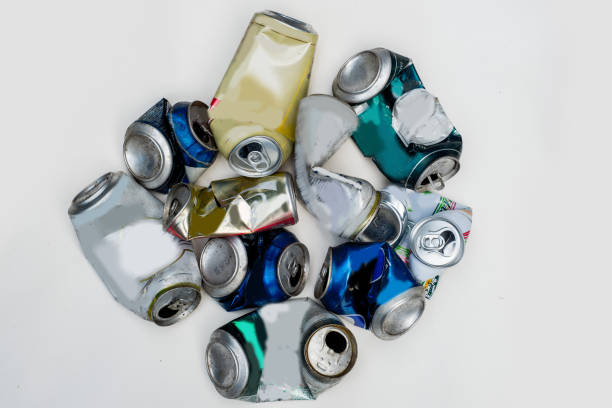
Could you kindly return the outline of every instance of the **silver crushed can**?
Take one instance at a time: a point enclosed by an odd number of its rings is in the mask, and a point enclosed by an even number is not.
[[[161,220],[163,204],[128,175],[122,172],[106,173],[76,195],[68,211],[69,216],[76,232],[82,251],[109,291],[118,302],[144,319],[152,321],[161,326],[171,325],[184,318],[197,307],[201,298],[201,279],[196,261],[189,243],[183,242],[164,231]]]
[[[346,239],[355,239],[373,220],[380,196],[373,186],[365,180],[331,172],[321,167],[335,152],[357,127],[357,118],[350,106],[335,98],[327,95],[312,95],[305,98],[300,102],[296,127],[295,164],[296,183],[301,197],[308,210],[330,231]]]
[[[206,349],[206,369],[213,384],[221,396],[255,402],[286,400],[311,400],[335,384],[351,370],[357,358],[357,346],[354,336],[337,317],[307,297],[268,305],[234,320],[214,331]]]

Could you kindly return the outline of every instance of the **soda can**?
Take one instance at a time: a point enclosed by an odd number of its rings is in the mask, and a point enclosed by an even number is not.
[[[341,380],[354,366],[357,356],[357,345],[353,335],[336,316],[308,298],[299,298],[280,303],[270,304],[234,320],[214,331],[206,349],[206,368],[210,379],[217,390],[223,397],[255,402],[286,400],[311,400]]]
[[[209,186],[204,188],[190,184],[176,184],[169,193],[164,208],[164,228],[181,239],[190,240],[197,237],[220,237],[253,233],[294,224],[298,221],[297,208],[291,175],[287,173],[278,173],[273,175],[256,179],[240,177],[214,181]]]
[[[182,242],[163,230],[161,221],[163,206],[161,202],[129,176],[121,172],[104,174],[76,195],[68,211],[83,253],[115,299],[121,304],[144,319],[152,321],[161,326],[171,325],[183,319],[197,307],[201,298],[201,279],[193,252],[189,243]]]
[[[138,182],[148,189],[165,194],[175,184],[182,181],[187,181],[185,171],[184,162],[178,146],[172,134],[172,130],[168,118],[170,107],[169,101],[163,98],[147,111],[137,120],[128,127],[125,135],[123,147],[124,159],[128,170]]]
[[[306,207],[326,229],[346,239],[354,239],[361,234],[373,220],[380,200],[380,195],[372,185],[365,180],[331,172],[321,167],[330,158],[357,127],[357,118],[350,106],[334,97],[326,95],[312,95],[305,98],[300,102],[296,129],[295,162],[296,183],[302,199]]]
[[[330,311],[351,319],[356,326],[370,330],[378,337],[385,340],[394,339],[408,331],[419,319],[425,308],[425,292],[423,287],[413,276],[407,266],[388,243],[346,243],[329,249],[315,287],[315,296]]]
[[[174,105],[169,113],[169,121],[175,138],[184,162],[187,179],[191,182],[195,182],[214,161],[218,152],[212,133],[208,124],[209,120],[208,113],[208,106],[204,103],[200,101],[194,101],[192,102],[179,102]]]
[[[276,172],[292,152],[297,109],[299,100],[307,94],[311,68],[318,36],[309,24],[273,11],[264,11],[254,15],[211,103],[210,112],[211,121],[210,125],[219,150],[238,174],[249,177],[262,177]]]
[[[195,238],[192,242],[202,277],[204,290],[219,302],[225,310],[230,311],[253,307],[259,307],[269,303],[280,302],[297,295],[302,291],[309,271],[309,254],[307,248],[290,232],[283,229],[274,229],[255,234],[218,238]]]
[[[463,140],[445,113],[437,98],[425,89],[411,59],[381,48],[359,52],[344,63],[333,82],[333,94],[353,106],[359,118],[359,126],[351,136],[364,156],[372,158],[379,169],[390,180],[417,191],[442,189],[446,181],[458,172]]]

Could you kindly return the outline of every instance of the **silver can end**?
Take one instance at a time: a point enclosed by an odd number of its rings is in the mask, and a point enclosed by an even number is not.
[[[306,282],[310,266],[310,259],[308,250],[305,245],[299,242],[294,242],[285,248],[279,257],[277,265],[277,279],[283,291],[289,296],[296,296],[302,291]]]
[[[314,295],[316,299],[321,299],[326,293],[330,283],[332,271],[332,247],[330,247],[325,257],[325,260],[320,271],[318,279],[315,285]]]
[[[410,244],[412,253],[423,263],[435,268],[448,267],[453,266],[461,260],[464,252],[464,241],[463,236],[459,228],[451,221],[435,215],[426,218],[416,223],[410,232]]]
[[[123,147],[124,159],[128,170],[137,181],[149,189],[154,189],[162,185],[169,178],[172,171],[173,161],[172,149],[168,140],[158,129],[148,124],[140,122],[134,122],[126,131]]]
[[[435,160],[429,165],[425,169],[419,176],[414,189],[418,192],[430,190],[442,190],[445,186],[445,182],[454,176],[460,170],[460,164],[459,160],[451,156],[444,156]]]
[[[207,241],[201,253],[198,262],[202,277],[205,291],[211,296],[215,298],[220,298],[229,295],[239,288],[247,273],[248,261],[246,249],[243,242],[237,237],[225,237],[223,238],[214,238]]]
[[[194,101],[190,103],[188,110],[188,121],[191,133],[200,144],[210,150],[218,150],[212,133],[208,124],[209,120],[208,109],[210,108],[206,104],[200,101]]]
[[[223,396],[227,398],[235,398],[239,396],[246,386],[249,375],[249,366],[247,357],[245,352],[237,340],[229,333],[221,329],[217,329],[211,336],[209,343],[206,349],[206,368],[209,377],[218,392]]]
[[[391,340],[400,336],[409,330],[416,323],[423,313],[425,306],[425,291],[423,287],[419,285],[412,288],[402,293],[378,308],[375,312],[372,320],[371,329],[376,336],[384,340]]]
[[[155,299],[150,312],[151,319],[159,326],[168,326],[174,324],[188,316],[198,305],[201,299],[201,292],[193,286],[188,286],[175,286],[165,291]]]
[[[188,239],[189,215],[188,206],[191,200],[192,196],[191,188],[186,183],[179,183],[172,187],[167,196],[163,211],[163,228],[166,230],[173,229],[171,230],[183,239]]]
[[[383,48],[377,48],[375,49],[363,51],[353,56],[346,61],[340,69],[332,85],[333,95],[350,104],[360,104],[372,98],[384,89],[391,75],[391,55],[389,51]]]
[[[335,324],[328,324],[319,328],[314,332],[310,336],[306,342],[304,352],[304,356],[308,366],[312,371],[320,376],[328,378],[337,378],[346,375],[352,368],[356,362],[357,354],[357,345],[354,336],[346,327]]]
[[[228,162],[232,168],[239,174],[246,177],[262,177],[270,175],[277,171],[280,167],[282,163],[282,151],[278,143],[273,139],[267,136],[253,136],[242,141],[233,148],[228,157]]]
[[[402,238],[408,218],[408,213],[404,203],[388,192],[384,190],[380,192],[380,201],[375,213],[370,222],[357,237],[357,240],[364,242],[388,242],[392,247]]]
[[[74,215],[83,211],[92,206],[105,196],[116,183],[121,176],[121,172],[114,173],[108,172],[91,183],[78,193],[73,199],[68,211],[69,215]]]

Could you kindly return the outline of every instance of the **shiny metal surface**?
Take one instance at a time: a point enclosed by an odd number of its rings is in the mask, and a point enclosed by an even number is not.
[[[332,88],[334,96],[350,104],[360,104],[370,99],[379,93],[387,84],[390,78],[392,69],[392,64],[390,52],[383,48],[376,48],[371,50],[363,51],[353,56],[346,61],[340,69],[333,83]]]
[[[321,167],[350,135],[357,128],[357,117],[348,105],[333,97],[326,95],[311,95],[300,102],[296,130],[295,161],[296,181],[302,200],[307,208],[325,228],[344,238],[353,239],[370,223],[375,214],[377,204],[380,198],[373,186],[365,180],[334,173]]]
[[[144,319],[151,320],[160,325],[172,325],[187,316],[198,304],[200,297],[201,278],[190,245],[180,241],[164,231],[161,220],[163,204],[125,172],[108,173],[94,181],[76,196],[69,210],[69,215],[77,235],[83,253],[114,298],[121,304]]]
[[[169,140],[158,129],[148,124],[140,122],[136,122],[128,127],[124,140],[123,149],[126,166],[131,174],[136,179],[148,189],[155,189],[164,184],[171,174],[173,165],[173,155]]]
[[[410,235],[410,240],[412,253],[422,262],[433,267],[449,267],[459,262],[463,256],[464,248],[464,239],[458,227],[450,221],[439,216],[434,215],[426,218],[420,221],[411,228]]]
[[[211,120],[210,125],[220,152],[229,160],[233,169],[243,176],[257,177],[273,173],[285,162],[292,152],[297,109],[299,101],[307,94],[317,35],[308,24],[276,12],[266,11],[254,15],[213,99],[209,113]],[[267,139],[275,142],[262,144],[262,154],[254,153],[251,161],[248,156],[251,151],[240,152],[251,138],[259,138],[258,144]],[[241,143],[241,149],[235,149]]]
[[[332,271],[332,264],[333,266],[332,257],[332,248],[330,247],[327,252],[316,283],[315,285],[314,294],[315,298],[319,299],[325,295],[328,289],[330,283]]]
[[[285,293],[289,296],[294,296],[298,294],[303,290],[310,267],[310,258],[308,250],[305,245],[299,242],[295,242],[286,247],[282,252],[278,260],[277,267],[277,278],[280,286]]]
[[[319,375],[330,378],[343,376],[350,371],[355,363],[357,355],[357,346],[356,341],[353,335],[346,327],[334,324],[331,324],[320,327],[312,333],[306,342],[304,350],[304,355],[306,362],[311,369]]]
[[[192,188],[187,184],[182,183],[174,185],[168,194],[163,210],[163,228],[181,239],[188,239],[189,231],[189,226],[190,212],[193,207],[194,198]]]
[[[358,241],[369,242],[380,242],[385,241],[394,246],[402,237],[407,227],[406,223],[408,219],[407,210],[404,204],[387,191],[383,189],[379,192],[381,198],[375,214],[372,220],[357,238]]]
[[[444,188],[446,182],[458,172],[460,168],[460,162],[454,157],[448,156],[444,156],[431,163],[421,174],[415,184],[415,190],[417,191],[440,190]]]
[[[408,331],[416,323],[423,313],[425,306],[425,289],[421,286],[416,286],[398,295],[381,306],[375,312],[372,320],[371,329],[376,336],[384,340],[390,340],[394,339]]]
[[[238,237],[225,237],[223,238],[215,238],[208,240],[200,254],[196,254],[198,261],[205,291],[211,296],[215,298],[219,298],[230,294],[240,287],[247,273],[248,262],[248,258],[245,246]],[[198,240],[203,238],[195,238]]]
[[[238,173],[244,176],[251,177],[261,177],[269,175],[277,171],[280,167],[283,161],[283,157],[281,147],[274,139],[264,136],[253,136],[238,143],[231,151],[228,158],[228,162],[232,168]]]
[[[249,365],[246,353],[237,339],[227,332],[218,328],[211,336],[209,343],[206,349],[206,366],[207,372],[217,391],[223,396],[227,398],[235,398],[239,396],[246,386],[249,376]]]

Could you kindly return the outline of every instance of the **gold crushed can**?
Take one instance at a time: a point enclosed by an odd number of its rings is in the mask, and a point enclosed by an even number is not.
[[[318,36],[310,25],[273,11],[264,11],[254,15],[211,103],[209,111],[211,129],[219,150],[228,160],[231,167],[243,177],[262,177],[276,172],[292,153],[298,103],[307,93],[316,43]]]

